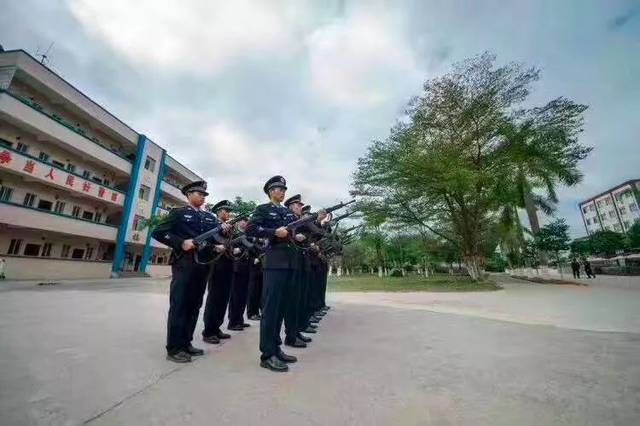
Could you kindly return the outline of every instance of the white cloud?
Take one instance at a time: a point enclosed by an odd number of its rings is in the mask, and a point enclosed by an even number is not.
[[[150,68],[185,71],[190,73],[208,75],[219,71],[239,57],[260,53],[276,54],[287,50],[295,44],[295,19],[282,2],[238,0],[184,0],[180,2],[164,0],[108,0],[67,0],[71,12],[89,33],[99,38],[134,64]]]
[[[211,125],[204,130],[202,138],[206,141],[206,146],[198,150],[199,159],[211,165],[211,169],[203,171],[212,188],[212,195],[215,199],[228,198],[238,195],[252,199],[260,200],[264,199],[261,189],[266,179],[277,174],[284,175],[289,183],[290,194],[300,193],[309,198],[307,202],[323,205],[346,197],[349,178],[352,168],[351,159],[345,160],[333,158],[330,152],[322,147],[317,130],[310,128],[301,128],[293,131],[306,143],[295,143],[283,140],[263,140],[228,122],[220,121]]]
[[[308,49],[311,83],[314,91],[321,99],[336,104],[348,106],[371,105],[379,104],[402,92],[402,87],[412,87],[421,77],[414,55],[401,29],[401,20],[395,19],[389,11],[379,11],[375,14],[368,8],[358,8],[351,14],[341,19],[317,29],[307,37],[306,44]]]

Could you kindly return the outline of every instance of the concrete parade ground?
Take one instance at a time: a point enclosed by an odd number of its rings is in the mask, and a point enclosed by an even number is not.
[[[497,277],[505,290],[479,293],[329,293],[329,303],[333,308],[320,324],[308,349],[283,348],[300,359],[288,373],[274,373],[258,367],[258,322],[219,346],[202,343],[199,324],[194,345],[208,352],[190,364],[178,365],[164,360],[168,280],[136,279],[72,282],[47,287],[27,282],[0,282],[0,425],[179,425],[638,425],[640,416],[640,290],[531,284],[504,277]]]

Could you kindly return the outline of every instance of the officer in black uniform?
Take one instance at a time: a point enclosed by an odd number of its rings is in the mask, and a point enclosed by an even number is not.
[[[229,339],[232,335],[222,332],[221,329],[229,302],[230,295],[233,277],[233,267],[234,263],[231,257],[224,253],[218,257],[213,266],[208,281],[208,289],[204,314],[204,319],[203,340],[207,343],[216,344],[220,343],[220,339]],[[212,210],[216,215],[220,222],[225,223],[230,219],[230,214],[232,210],[232,204],[227,200],[222,200],[213,206]]]
[[[228,330],[240,331],[251,325],[244,322],[244,314],[247,304],[249,280],[251,258],[249,252],[250,248],[240,242],[235,246],[229,248],[234,256],[232,285],[228,311]],[[234,235],[234,239],[241,238],[246,230],[247,220],[243,219],[236,224],[237,231]],[[245,236],[247,243],[251,243],[250,238]]]
[[[171,260],[172,274],[170,289],[170,306],[168,314],[167,337],[167,359],[180,363],[190,362],[192,356],[204,355],[204,351],[195,347],[191,344],[201,305],[206,285],[209,266],[195,263],[194,253],[196,248],[193,242],[193,238],[205,232],[220,226],[222,230],[227,231],[230,227],[221,225],[215,216],[202,208],[207,194],[205,181],[198,181],[185,185],[182,189],[182,193],[188,198],[189,206],[172,209],[166,218],[152,231],[152,237],[158,241],[172,248]]]
[[[309,232],[307,226],[303,225],[296,229],[296,233],[303,235],[297,244],[295,272],[290,288],[286,292],[286,307],[284,319],[285,327],[285,345],[293,347],[302,348],[306,347],[307,343],[311,342],[311,338],[302,335],[301,331],[307,328],[303,312],[304,306],[303,301],[306,296],[307,291],[306,287],[305,262],[307,246],[307,238],[306,234]],[[300,194],[296,194],[285,201],[285,206],[291,210],[295,215],[297,220],[302,217],[302,209],[304,206]]]
[[[274,371],[288,371],[287,363],[297,362],[296,358],[283,352],[280,347],[280,326],[284,313],[284,306],[285,292],[294,278],[294,271],[296,255],[295,249],[289,239],[289,235],[286,225],[296,220],[294,213],[281,204],[284,199],[286,191],[286,180],[281,176],[274,176],[265,183],[263,190],[269,196],[270,202],[258,206],[251,217],[247,230],[247,236],[262,238],[269,238],[270,244],[266,251],[264,259],[263,292],[263,312],[260,327],[260,336],[261,366]]]
[[[261,319],[262,299],[262,290],[263,276],[262,261],[263,253],[261,249],[262,240],[255,239],[254,245],[249,253],[250,263],[248,296],[247,301],[247,316],[249,320],[258,321]]]

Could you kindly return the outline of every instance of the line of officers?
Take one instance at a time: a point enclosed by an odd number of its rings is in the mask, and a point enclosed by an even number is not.
[[[304,349],[312,340],[307,334],[317,333],[317,324],[329,309],[325,302],[328,269],[327,258],[330,254],[321,248],[321,239],[330,231],[326,215],[320,212],[316,221],[291,230],[286,226],[310,212],[310,206],[304,204],[299,193],[285,200],[286,180],[281,176],[274,176],[265,183],[263,189],[270,202],[259,205],[250,217],[230,224],[232,205],[228,200],[219,201],[212,209],[213,213],[204,208],[207,191],[206,181],[198,181],[184,186],[182,191],[189,201],[187,206],[170,210],[169,215],[152,231],[153,238],[172,248],[171,261],[172,274],[167,329],[167,359],[179,363],[189,363],[194,356],[204,355],[204,351],[191,345],[206,289],[204,316],[203,342],[217,345],[221,339],[230,339],[231,335],[222,331],[225,314],[228,310],[228,329],[238,331],[250,326],[244,319],[245,308],[249,320],[260,321],[260,366],[273,371],[288,371],[288,364],[297,362],[296,357],[283,352],[281,333],[284,324],[284,345]],[[199,249],[193,238],[217,227],[224,244],[209,240],[205,250]]]

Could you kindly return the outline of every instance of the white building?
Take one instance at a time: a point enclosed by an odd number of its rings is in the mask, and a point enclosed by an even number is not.
[[[99,278],[120,275],[124,272],[167,274],[168,248],[151,239],[144,224],[154,214],[167,214],[167,209],[187,202],[179,190],[184,183],[203,179],[166,154],[165,150],[143,135],[135,131],[24,51],[0,51],[0,256],[7,260],[7,279]]]
[[[597,231],[604,230],[608,230],[618,232],[625,232],[635,223],[640,221],[640,179],[634,179],[623,183],[580,203],[579,206],[587,234],[590,235]]]

